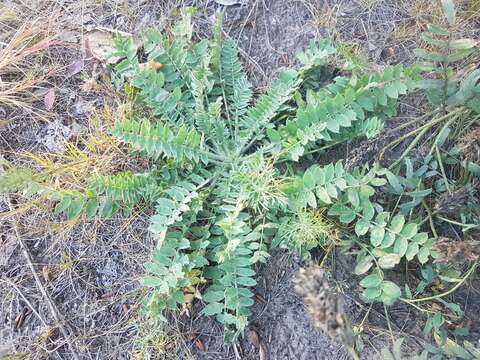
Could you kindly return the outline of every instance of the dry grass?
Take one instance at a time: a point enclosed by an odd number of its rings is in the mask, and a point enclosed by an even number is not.
[[[443,14],[440,0],[414,0],[410,1],[376,0],[361,0],[353,2],[346,2],[331,0],[324,1],[320,4],[318,0],[299,0],[308,10],[311,15],[311,21],[316,27],[320,28],[342,46],[352,49],[359,48],[363,49],[358,54],[363,52],[368,60],[375,63],[411,63],[415,58],[412,50],[424,45],[419,34],[426,30],[427,24],[445,25],[446,21]],[[457,30],[458,36],[471,37],[478,37],[480,27],[478,23],[480,6],[478,1],[466,1],[457,0],[458,9],[457,16]]]
[[[418,46],[426,46],[418,35],[427,29],[427,24],[435,24],[443,26],[448,26],[447,22],[443,13],[440,1],[420,0],[415,0],[410,2],[404,2],[399,5],[403,12],[409,15],[407,19],[396,28],[392,35],[392,40],[398,43],[403,43],[408,42],[416,44]],[[457,20],[455,32],[458,37],[469,37],[478,35],[479,28],[474,21],[480,17],[480,2],[476,1],[457,1]]]
[[[311,15],[312,20],[313,24],[316,28],[323,28],[327,30],[332,37],[336,35],[336,29],[338,14],[341,8],[340,4],[326,2],[324,6],[320,6],[315,0],[299,0],[307,9]]]
[[[48,176],[48,181],[58,189],[79,190],[83,189],[91,176],[100,175],[107,175],[116,172],[116,169],[123,168],[127,168],[129,163],[132,163],[124,150],[120,148],[119,142],[109,134],[115,118],[122,118],[123,114],[113,111],[107,107],[102,111],[95,113],[89,120],[88,126],[85,130],[86,134],[65,142],[65,151],[62,153],[38,153],[28,152],[18,155],[33,161],[37,167],[39,167],[41,172]]]
[[[381,4],[384,0],[357,0],[356,2],[362,7],[368,10],[370,10],[377,6]]]
[[[10,355],[25,359],[72,359],[64,339],[53,330],[55,326],[18,250],[8,220],[17,222],[34,258],[34,264],[63,317],[72,330],[74,346],[83,359],[110,359],[126,357],[137,360],[167,357],[176,358],[176,348],[192,347],[192,338],[180,334],[181,328],[194,327],[173,320],[174,328],[167,330],[157,323],[147,322],[142,311],[142,300],[145,294],[140,288],[138,280],[144,272],[143,264],[150,256],[153,245],[147,235],[147,214],[140,208],[126,219],[120,215],[111,220],[98,220],[85,223],[65,222],[63,218],[51,216],[51,204],[41,199],[34,202],[24,202],[18,197],[14,212],[4,212],[0,222],[0,280],[0,317],[5,320],[5,335],[0,330],[0,343],[12,344]],[[48,175],[49,184],[56,189],[82,189],[92,174],[107,174],[122,170],[142,170],[142,162],[126,159],[124,149],[107,133],[113,122],[124,114],[116,109],[120,101],[114,91],[101,84],[103,74],[100,68],[98,77],[95,71],[76,74],[72,88],[85,97],[102,97],[101,103],[114,104],[110,107],[101,105],[90,118],[81,120],[84,130],[81,135],[67,140],[64,153],[49,153],[34,151],[7,152],[10,158],[20,163],[29,163]],[[311,16],[306,22],[328,30],[329,34],[337,37],[340,53],[344,58],[365,64],[364,54],[370,41],[383,47],[388,42],[412,47],[418,39],[418,32],[433,19],[440,19],[440,7],[432,7],[429,0],[400,1],[364,0],[356,2],[356,7],[345,14],[344,1],[301,0]],[[0,4],[0,106],[12,111],[35,113],[35,117],[47,115],[41,112],[42,100],[31,94],[47,82],[61,87],[64,80],[53,69],[69,65],[59,58],[53,59],[50,50],[58,44],[56,27],[44,19],[30,20],[34,17],[22,7],[2,9]],[[75,19],[90,16],[92,23],[131,32],[138,31],[146,14],[159,16],[151,22],[157,26],[174,14],[178,6],[195,4],[205,13],[207,1],[153,0],[138,2],[99,0],[68,2],[44,0],[44,4],[63,4],[62,15]],[[269,20],[267,11],[264,19],[260,16],[240,20],[240,25],[257,29]],[[478,16],[480,0],[468,2],[462,16],[470,21]],[[59,95],[61,105],[54,109],[52,116],[67,117],[66,100]],[[45,315],[46,324],[33,314],[24,299],[28,299],[34,310]],[[53,19],[51,5],[44,5],[42,13]],[[385,24],[391,25],[392,33],[383,31]],[[82,22],[76,30],[80,34],[85,30]],[[203,330],[218,337],[218,333],[209,328]],[[260,9],[263,1],[253,1]],[[10,121],[0,119],[0,127]],[[371,38],[378,33],[381,40]],[[0,201],[0,211],[6,210]],[[384,9],[395,9],[388,14]]]
[[[22,152],[13,154],[14,158],[21,163],[35,170],[36,178],[41,180],[43,189],[47,189],[54,192],[63,191],[83,191],[87,186],[92,176],[113,174],[119,171],[129,170],[140,171],[140,167],[144,164],[129,156],[125,150],[121,148],[119,142],[111,136],[109,131],[112,127],[115,120],[124,116],[123,110],[115,111],[108,107],[95,113],[90,118],[83,134],[64,143],[65,152]],[[52,204],[47,197],[40,195],[34,197],[30,196],[19,200],[19,205],[12,211],[6,211],[0,214],[0,219],[8,219],[13,216],[17,216],[36,208],[42,212],[52,212]],[[85,219],[81,218],[64,221],[42,221],[35,227],[36,233],[44,232],[55,233],[69,231]]]
[[[142,350],[143,359],[149,352],[160,353],[165,351],[157,339],[144,348],[134,345],[137,334],[141,331],[143,336],[154,328],[139,329],[144,320],[142,301],[145,295],[138,282],[144,271],[143,264],[150,256],[153,246],[146,237],[147,217],[141,208],[126,219],[121,216],[111,220],[81,221],[65,221],[63,217],[52,215],[52,203],[39,196],[32,199],[14,196],[14,209],[10,211],[0,197],[0,316],[3,320],[0,335],[0,359],[73,359],[73,351],[83,359],[104,359],[132,355],[135,348]],[[113,173],[123,170],[141,170],[142,162],[127,159],[125,150],[108,134],[113,124],[128,111],[119,105],[122,100],[112,88],[104,85],[106,73],[101,64],[70,77],[65,73],[69,65],[83,55],[71,49],[64,51],[65,44],[60,41],[60,25],[64,24],[68,16],[81,17],[67,3],[43,0],[27,6],[16,0],[0,6],[0,64],[0,110],[4,109],[5,119],[0,115],[0,133],[2,144],[2,156],[15,166],[30,165],[45,177],[47,184],[54,189],[74,190],[83,189],[92,175]],[[71,93],[87,100],[96,110],[72,121],[82,128],[65,142],[63,152],[41,152],[25,130],[42,127],[41,119],[71,119]],[[21,236],[31,253],[35,269],[69,330],[69,346],[48,310],[45,300],[35,283],[22,255],[17,248],[18,240],[13,231],[13,224],[17,224]],[[39,92],[47,87],[54,88],[56,93],[55,106],[49,113],[43,110],[43,93]],[[110,7],[114,2],[109,1],[99,4],[96,0],[80,4],[89,9],[98,10],[100,6]],[[13,139],[26,138],[17,146],[12,145]],[[158,339],[161,332],[159,327],[150,338]],[[80,39],[83,26],[74,30]]]
[[[50,296],[55,302],[70,331],[70,341],[82,359],[107,358],[105,354],[115,356],[133,351],[133,343],[140,326],[145,320],[142,314],[142,300],[145,295],[139,288],[138,279],[143,272],[142,265],[151,252],[150,244],[145,241],[146,224],[137,213],[129,219],[120,219],[75,226],[70,232],[50,237],[47,231],[24,231],[21,236],[37,245],[29,249],[35,257],[35,267]],[[61,335],[47,336],[56,327],[49,314],[43,298],[39,295],[21,256],[14,252],[9,255],[11,259],[9,268],[0,265],[3,280],[0,292],[0,312],[5,320],[5,336],[1,341],[16,347],[16,355],[29,353],[27,359],[72,358]],[[47,213],[30,212],[17,220],[23,229],[33,229],[43,222],[54,221]],[[148,351],[162,352],[161,344],[152,340],[148,347],[142,349],[144,353]],[[148,329],[160,336],[161,332],[159,328],[143,328],[142,340]],[[43,316],[43,320],[32,314],[32,309]],[[29,299],[30,305],[25,304],[23,298]],[[118,343],[119,335],[126,340]],[[27,311],[27,316],[22,320],[21,315]]]
[[[0,37],[0,106],[5,107],[7,111],[20,109],[29,112],[33,112],[39,115],[44,115],[33,103],[38,100],[32,93],[41,84],[46,82],[55,70],[41,67],[41,56],[49,49],[61,43],[56,39],[57,35],[50,25],[48,18],[37,18],[33,20],[24,20],[12,17],[10,12],[5,12],[0,20],[0,34],[4,34]],[[0,119],[0,127],[5,126],[8,121]]]

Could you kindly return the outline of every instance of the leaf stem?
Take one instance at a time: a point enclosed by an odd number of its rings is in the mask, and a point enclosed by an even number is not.
[[[435,149],[437,160],[439,164],[442,176],[447,190],[450,195],[452,194],[451,188],[450,188],[443,163],[441,157],[440,151],[438,145],[435,145]]]
[[[387,131],[386,134],[388,135],[397,131],[405,128],[424,119],[429,117],[433,115],[436,115],[439,111],[440,113],[440,109],[434,109],[436,110],[427,113],[417,118],[415,118],[392,129]]]
[[[391,323],[385,303],[383,305],[386,319],[388,328],[392,342],[393,345],[395,342],[395,341],[392,328]]]
[[[360,360],[360,358],[357,353],[353,347],[354,346],[346,345],[345,345],[347,350],[349,354],[353,360]]]
[[[440,122],[454,115],[457,116],[465,109],[462,107],[460,107],[447,114],[443,115],[439,117],[435,117],[431,120],[425,124],[413,130],[397,139],[391,143],[387,145],[381,150],[379,154],[379,158],[382,159],[386,151],[400,143],[404,140],[420,132],[423,134],[429,129]],[[435,112],[431,113],[435,115]]]
[[[429,207],[427,205],[425,201],[426,200],[422,200],[422,204],[424,207],[428,215],[427,219],[429,220],[430,226],[433,234],[435,238],[438,238],[438,233],[437,235],[436,229],[434,225],[433,218],[433,214]]]
[[[345,142],[345,140],[340,140],[335,142],[334,142],[312,150],[305,153],[301,156],[309,155],[325,150]],[[290,159],[284,158],[280,160],[275,163],[278,164],[286,162],[291,160]],[[284,155],[286,153],[291,149],[289,148],[283,151]]]
[[[427,297],[415,299],[410,299],[400,298],[400,300],[405,302],[409,304],[427,301],[438,299],[446,296],[452,293],[460,287],[476,269],[479,264],[479,261],[476,261],[467,272],[463,278],[453,287],[449,290],[443,293]]]
[[[403,161],[403,160],[411,151],[417,144],[423,136],[431,127],[426,127],[422,129],[421,130],[415,138],[409,145],[407,148],[397,160],[387,168],[390,169],[390,170],[394,168]]]
[[[438,218],[439,219],[448,223],[449,223],[470,229],[477,227],[480,227],[480,224],[466,224],[452,220],[445,218],[441,216],[437,216]],[[466,231],[465,229],[464,231]]]

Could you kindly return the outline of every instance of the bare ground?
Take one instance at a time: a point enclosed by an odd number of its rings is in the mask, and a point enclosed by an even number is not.
[[[49,206],[43,206],[41,211],[32,210],[19,217],[10,215],[0,218],[0,358],[14,352],[23,359],[73,359],[75,353],[79,359],[149,359],[193,359],[234,359],[239,356],[244,359],[346,359],[347,355],[341,345],[313,328],[301,301],[293,290],[292,279],[301,264],[296,257],[280,252],[274,254],[268,265],[260,269],[251,325],[247,335],[237,347],[224,347],[220,326],[213,320],[200,317],[201,302],[194,304],[191,314],[173,317],[168,331],[144,319],[141,300],[144,294],[137,281],[143,273],[142,264],[150,255],[152,246],[146,233],[146,214],[140,212],[133,218],[83,224],[66,231],[52,231],[52,224],[62,227],[61,219],[51,217]],[[0,147],[5,160],[18,161],[16,155],[20,151],[49,152],[66,138],[81,136],[90,114],[108,104],[114,106],[119,100],[112,93],[104,66],[84,53],[81,47],[84,34],[92,29],[104,27],[138,34],[149,26],[165,27],[175,17],[177,8],[184,4],[199,7],[197,33],[201,36],[209,32],[212,16],[220,7],[212,1],[128,1],[105,0],[88,2],[53,1],[37,2],[29,12],[19,2],[6,2],[27,17],[58,15],[51,31],[61,33],[62,44],[49,50],[45,57],[31,59],[31,64],[38,62],[56,68],[54,74],[38,88],[36,106],[43,109],[45,90],[53,86],[56,95],[53,109],[36,113],[0,108],[0,115],[14,119],[0,131]],[[317,35],[330,36],[348,45],[360,59],[364,57],[376,64],[410,62],[416,39],[399,32],[403,27],[427,22],[433,14],[412,14],[410,1],[375,1],[371,9],[354,1],[290,0],[250,0],[243,5],[226,8],[225,31],[238,41],[251,79],[259,87],[265,85],[281,67],[295,64],[295,54]],[[336,252],[329,262],[335,285],[345,294],[347,312],[353,324],[363,323],[366,347],[362,357],[370,360],[377,356],[375,351],[388,341],[383,310],[374,308],[364,320],[367,309],[354,295],[356,280],[351,274],[352,259]],[[394,335],[409,337],[411,350],[418,348],[421,330],[412,311],[400,305],[391,310]],[[375,158],[379,147],[390,140],[386,137],[374,142],[365,142],[337,151],[336,156],[346,158],[351,164]],[[61,325],[57,323],[19,245],[18,234],[22,238],[31,256],[34,268],[49,298],[56,306]],[[470,286],[456,296],[464,296],[467,312],[478,315],[479,305],[467,300],[478,296],[478,286]],[[403,117],[414,114],[415,103],[404,104]],[[0,211],[8,212],[7,202],[0,202]],[[61,326],[67,334],[59,332]]]

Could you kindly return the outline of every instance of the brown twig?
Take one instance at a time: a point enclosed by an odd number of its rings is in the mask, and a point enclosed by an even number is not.
[[[74,346],[70,338],[69,334],[66,328],[63,324],[58,310],[56,306],[48,294],[33,264],[31,256],[28,248],[20,235],[20,232],[16,223],[12,217],[11,221],[12,227],[20,245],[21,250],[25,258],[33,276],[36,284],[47,303],[49,309],[56,323],[56,324],[69,347],[71,351],[74,360],[80,360],[77,354]],[[9,195],[6,195],[6,200],[10,211],[13,211],[14,209]]]
[[[48,326],[48,325],[43,317],[37,312],[35,308],[18,287],[12,282],[8,280],[4,279],[0,279],[0,282],[3,282],[9,285],[15,289],[15,290],[20,296],[23,299],[26,304],[39,319],[42,322],[44,326]]]

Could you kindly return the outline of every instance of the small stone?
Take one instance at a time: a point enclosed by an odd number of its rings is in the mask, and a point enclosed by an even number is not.
[[[81,97],[80,96],[78,100],[77,101],[73,106],[73,110],[75,115],[87,115],[92,112],[95,108],[93,102],[87,101]]]
[[[49,123],[41,129],[37,134],[36,138],[36,142],[44,146],[48,151],[53,152],[63,152],[65,147],[65,141],[71,136],[71,132],[70,128],[62,124],[61,121],[57,120]]]
[[[71,136],[80,136],[86,133],[88,129],[83,125],[76,122],[73,122],[70,127],[71,127]]]
[[[72,43],[77,43],[79,42],[79,38],[78,38],[76,33],[72,31],[66,30],[59,35],[59,39],[65,42]]]
[[[367,45],[369,51],[373,51],[377,50],[377,46],[374,44],[369,42]]]

